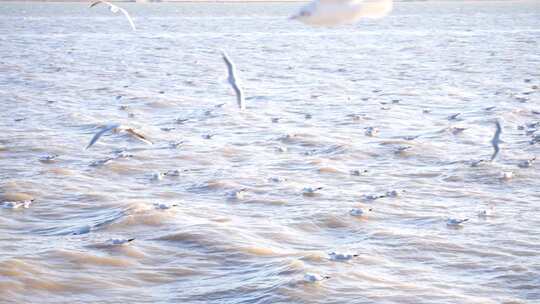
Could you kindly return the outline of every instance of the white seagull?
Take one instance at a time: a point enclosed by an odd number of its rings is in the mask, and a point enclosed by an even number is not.
[[[222,57],[227,67],[228,73],[228,81],[229,83],[232,87],[235,92],[237,100],[238,105],[241,111],[245,109],[245,102],[243,90],[239,87],[239,81],[237,80],[236,73],[236,69],[233,63],[224,51],[222,51]]]
[[[26,209],[30,207],[30,206],[33,202],[33,200],[26,200],[22,201],[7,201],[0,203],[0,206],[4,208],[11,209],[16,209],[21,208],[21,207]]]
[[[117,132],[125,132],[137,139],[148,144],[152,144],[152,142],[146,137],[132,128],[129,128],[123,127],[119,124],[109,124],[111,125],[107,125],[101,130],[95,134],[89,143],[85,148],[85,150],[88,149],[98,141],[101,136],[110,131]]]
[[[334,26],[344,24],[350,24],[356,22],[362,18],[381,18],[389,14],[393,8],[393,0],[370,0],[366,1],[360,0],[314,0],[301,8],[297,14],[293,15],[290,19],[297,20],[309,25],[320,26]]]
[[[331,278],[328,276],[324,276],[317,274],[310,273],[306,273],[304,276],[304,282],[309,283],[314,283],[322,281]]]
[[[463,219],[449,218],[446,223],[447,223],[447,226],[454,227],[458,227],[465,222],[469,220],[468,218]]]
[[[134,32],[136,29],[135,25],[131,17],[128,12],[124,9],[111,3],[106,1],[99,0],[90,4],[90,8],[96,6],[101,3],[108,5],[111,12],[115,14],[119,12],[119,11],[123,13],[129,22]]]
[[[358,257],[358,254],[354,254],[340,253],[331,252],[330,254],[329,252],[329,258],[334,261],[348,261],[356,257]]]

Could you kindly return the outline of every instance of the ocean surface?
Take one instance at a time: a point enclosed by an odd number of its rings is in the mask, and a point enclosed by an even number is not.
[[[334,28],[313,28],[287,19],[302,3],[211,4],[119,4],[130,12],[139,30],[133,33],[126,19],[100,6],[90,9],[86,3],[0,3],[0,303],[540,303],[540,158],[540,107],[540,1],[434,2],[398,3],[387,18]],[[222,50],[235,62],[246,96],[247,110],[240,112],[227,79]],[[91,148],[84,149],[96,132],[115,122],[124,128],[105,133]],[[500,152],[491,163],[496,120],[502,124]],[[144,143],[125,130],[131,128],[153,143]],[[305,274],[321,275],[322,281],[306,282]],[[459,225],[447,225],[448,218],[469,220]],[[337,259],[331,253],[355,255],[348,259]],[[34,199],[27,207],[11,203]]]

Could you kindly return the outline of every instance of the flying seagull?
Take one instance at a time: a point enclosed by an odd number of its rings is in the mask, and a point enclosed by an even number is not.
[[[356,22],[362,18],[381,18],[389,14],[393,8],[393,0],[373,0],[369,1],[357,0],[314,0],[301,8],[297,14],[293,15],[290,19],[297,20],[309,25],[322,26],[334,26],[344,24],[348,24]]]
[[[495,122],[496,126],[496,130],[494,135],[491,141],[494,151],[493,156],[492,154],[491,161],[492,161],[495,159],[498,154],[500,150],[499,146],[500,140],[500,136],[502,132],[502,129],[500,124],[499,121],[497,121]]]
[[[228,81],[229,83],[232,87],[235,92],[237,100],[238,105],[241,111],[245,109],[245,105],[244,94],[242,90],[239,86],[236,75],[236,69],[234,65],[227,55],[223,50],[222,53],[222,57],[227,67],[228,73]]]
[[[91,3],[89,7],[91,8],[101,3],[108,5],[111,12],[115,14],[119,12],[119,11],[123,13],[125,15],[129,22],[134,32],[136,29],[135,25],[131,17],[128,12],[124,9],[109,2],[101,0],[99,0],[92,3]]]
[[[98,141],[101,136],[110,131],[117,132],[125,132],[137,139],[148,144],[152,144],[152,143],[147,137],[131,128],[127,128],[123,127],[119,124],[109,124],[111,125],[106,125],[105,127],[95,134],[89,143],[85,148],[85,150],[88,149]]]

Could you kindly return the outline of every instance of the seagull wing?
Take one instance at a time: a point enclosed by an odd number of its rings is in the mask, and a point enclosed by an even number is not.
[[[131,128],[127,128],[129,129],[125,129],[125,131],[134,137],[148,144],[153,144],[149,139],[142,134],[138,132]]]
[[[98,5],[102,3],[108,6],[112,9],[116,9],[119,7],[107,1],[102,0],[98,0],[93,2],[92,2],[89,7],[91,8]]]
[[[85,150],[90,148],[93,144],[97,142],[101,136],[107,132],[119,127],[121,125],[117,124],[112,124],[114,125],[109,125],[104,127],[104,128],[94,135],[90,142],[86,147]]]
[[[120,11],[125,15],[131,26],[134,31],[136,30],[135,24],[134,23],[130,15],[126,10],[111,3],[106,1],[100,0],[91,3],[89,7],[91,8],[101,3],[108,5],[111,9],[112,10],[117,10],[113,12]]]
[[[107,4],[107,5],[111,6],[112,4],[108,2],[100,0],[96,1],[95,1],[91,3],[89,7],[91,8],[101,3]]]
[[[245,108],[245,102],[244,95],[242,89],[238,87],[236,83],[234,83],[233,86],[233,88],[236,94],[237,100],[238,105],[241,110],[244,110]]]
[[[134,32],[135,30],[136,32],[136,28],[134,23],[129,13],[124,9],[123,8],[119,8],[120,11],[125,15],[129,22]]]
[[[492,154],[491,161],[493,161],[498,154],[500,150],[499,146],[500,138],[500,134],[502,133],[502,129],[500,124],[499,121],[496,121],[496,130],[493,138],[491,142],[494,150],[494,153]]]
[[[225,52],[222,52],[222,56],[225,63],[227,67],[228,73],[228,80],[230,84],[235,92],[237,98],[237,102],[240,109],[243,110],[245,109],[245,101],[243,91],[238,85],[236,78],[235,69],[234,65]]]

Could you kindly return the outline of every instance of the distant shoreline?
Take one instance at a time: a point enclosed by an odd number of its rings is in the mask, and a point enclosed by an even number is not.
[[[312,0],[107,0],[110,2],[137,3],[203,3],[238,3],[261,2],[308,2]],[[65,3],[74,2],[72,3],[89,2],[87,3],[94,2],[91,0],[0,0],[0,4],[2,2],[58,2]],[[473,2],[480,1],[521,1],[519,0],[435,0],[438,1],[469,1]],[[394,0],[394,2],[427,2],[431,0]]]
[[[311,0],[141,0],[137,1],[131,0],[112,0],[108,2],[136,3],[238,3],[261,2],[307,2]],[[0,3],[5,2],[52,2],[67,3],[71,2],[76,3],[86,2],[89,3],[94,2],[91,0],[0,0]],[[418,1],[428,1],[426,0],[415,0]]]

